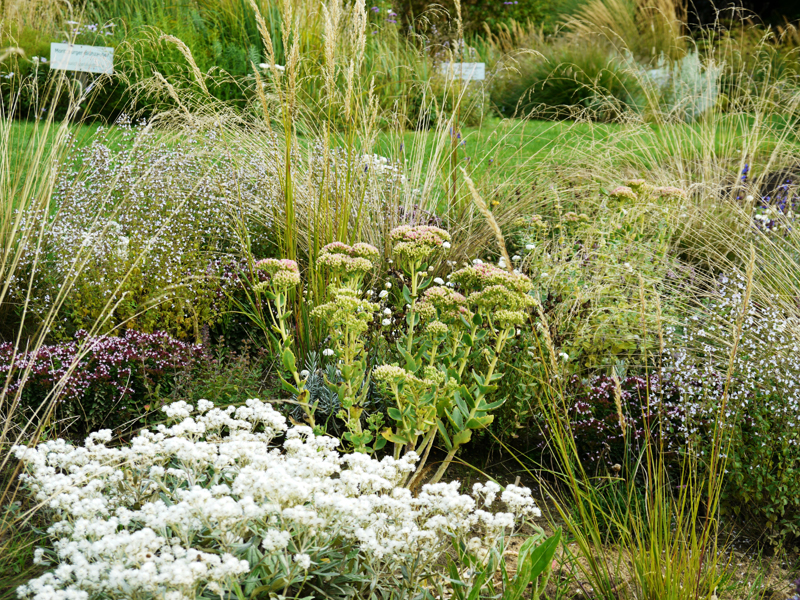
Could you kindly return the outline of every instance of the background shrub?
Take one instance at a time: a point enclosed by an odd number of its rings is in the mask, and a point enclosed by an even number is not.
[[[606,45],[582,39],[562,42],[536,49],[542,55],[520,55],[513,64],[495,78],[491,97],[494,104],[503,116],[526,116],[532,113],[538,118],[553,118],[557,119],[588,115],[595,120],[606,121],[619,119],[625,111],[638,107],[642,102],[642,91],[636,78],[619,58],[609,51]]]
[[[255,251],[268,244],[263,218],[271,204],[271,190],[260,181],[270,166],[251,161],[249,167],[240,163],[238,172],[195,148],[203,136],[172,145],[162,144],[157,133],[145,134],[132,144],[137,131],[123,121],[111,136],[101,129],[91,144],[75,152],[70,167],[61,171],[49,210],[30,215],[23,227],[44,230],[41,250],[38,242],[25,249],[11,292],[20,297],[30,279],[37,290],[34,314],[46,315],[58,296],[59,282],[81,265],[73,290],[60,307],[59,318],[50,333],[52,338],[70,338],[78,330],[91,327],[102,314],[101,333],[122,326],[144,332],[163,331],[200,342],[202,326],[218,323],[227,307],[231,262],[244,251],[239,219],[251,222],[248,242]]]

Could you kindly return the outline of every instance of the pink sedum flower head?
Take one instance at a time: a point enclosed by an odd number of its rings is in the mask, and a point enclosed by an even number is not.
[[[683,190],[679,188],[671,186],[665,186],[663,187],[658,187],[654,189],[654,194],[659,197],[666,198],[672,198],[687,199],[688,197],[687,193]]]
[[[638,196],[634,190],[627,186],[619,186],[611,191],[610,195],[612,198],[621,199],[636,200]]]
[[[393,253],[400,259],[412,264],[422,262],[439,249],[449,247],[450,235],[446,230],[433,226],[415,226],[403,225],[393,229],[390,233],[390,238],[393,244]]]
[[[646,186],[646,180],[639,178],[636,178],[627,180],[625,185],[631,188],[636,191],[638,191]]]

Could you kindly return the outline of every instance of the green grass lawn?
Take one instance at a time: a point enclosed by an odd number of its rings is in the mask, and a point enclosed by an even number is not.
[[[456,146],[458,164],[466,167],[473,177],[480,178],[493,172],[520,169],[535,169],[544,165],[589,164],[600,153],[621,169],[631,166],[648,170],[673,156],[691,160],[707,158],[711,155],[735,161],[747,131],[751,130],[752,123],[745,116],[716,119],[713,126],[703,122],[662,126],[562,121],[513,120],[487,119],[480,125],[461,128],[461,138],[452,144],[449,133],[434,130],[406,131],[402,135],[380,132],[373,151],[394,161],[404,162],[408,168],[420,162],[423,170],[430,169],[437,145],[441,146],[439,168],[449,168],[452,149]],[[9,133],[10,160],[16,172],[27,169],[39,137],[45,137],[45,148],[49,149],[50,142],[55,136],[57,127],[46,128],[35,122],[14,122]],[[751,151],[754,156],[768,154],[781,136],[787,136],[800,153],[796,132],[787,131],[779,124],[772,124],[762,132]],[[72,125],[73,148],[91,143],[100,124]]]
[[[540,121],[502,120],[486,119],[481,125],[461,128],[461,136],[454,145],[446,138],[444,142],[448,156],[451,148],[456,145],[460,164],[468,165],[472,173],[479,174],[490,168],[515,167],[542,162],[554,153],[564,151],[563,142],[567,138],[571,147],[577,149],[589,142],[596,143],[601,142],[620,130],[623,126],[614,124],[576,123],[565,121]],[[408,161],[421,157],[427,167],[427,163],[434,154],[436,146],[441,143],[442,133],[434,130],[406,131],[402,137],[402,152]],[[375,152],[396,161],[401,155],[400,140],[394,135],[385,133],[378,136]],[[448,131],[443,135],[449,137]]]
[[[737,161],[746,140],[751,160],[769,155],[782,137],[800,152],[797,133],[787,128],[785,123],[769,122],[754,127],[753,116],[732,115],[716,118],[712,123],[701,121],[690,124],[680,123],[667,125],[577,122],[569,121],[506,120],[488,119],[479,127],[462,128],[458,149],[459,164],[469,164],[469,168],[477,177],[489,169],[529,167],[533,168],[545,164],[592,164],[600,152],[618,167],[636,166],[647,170],[657,168],[659,163],[672,157],[689,161],[712,158]],[[424,162],[431,157],[436,144],[440,143],[441,133],[429,130],[406,132],[403,137],[404,152],[408,160],[409,148],[419,147],[425,151],[414,153],[414,159],[420,156]],[[387,133],[378,137],[376,152],[393,159],[400,156],[399,142]]]
[[[19,182],[23,182],[32,164],[43,164],[36,156],[48,157],[53,150],[53,142],[58,137],[59,123],[48,125],[43,122],[29,121],[13,121],[5,130],[8,122],[4,122],[0,135],[8,135],[8,160],[12,177]],[[82,125],[75,124],[68,126],[72,137],[72,147],[77,148],[90,144],[94,138],[101,124]]]

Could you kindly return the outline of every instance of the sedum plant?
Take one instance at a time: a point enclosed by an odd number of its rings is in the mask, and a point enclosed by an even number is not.
[[[342,407],[337,416],[345,422],[347,429],[343,436],[353,447],[356,452],[378,451],[385,445],[385,440],[378,438],[371,430],[362,428],[361,417],[365,398],[368,391],[368,366],[365,350],[364,336],[378,309],[378,305],[361,297],[361,285],[364,278],[374,267],[374,262],[379,256],[378,250],[369,244],[359,243],[349,246],[340,242],[334,242],[323,247],[317,263],[326,267],[333,287],[329,301],[314,308],[310,314],[327,325],[333,351],[339,362],[340,381],[327,380],[328,385],[337,393]]]
[[[448,453],[431,481],[439,482],[459,449],[471,440],[474,431],[484,429],[494,421],[492,413],[504,400],[492,398],[502,374],[497,372],[499,359],[519,326],[524,323],[533,304],[531,280],[523,274],[482,263],[460,269],[451,275],[449,284],[432,275],[435,263],[450,246],[450,233],[436,226],[402,226],[390,231],[395,268],[403,274],[404,284],[398,295],[405,304],[405,318],[386,360],[372,359],[367,334],[379,319],[380,304],[370,300],[373,292],[364,288],[369,275],[378,267],[379,251],[369,244],[332,242],[321,249],[317,264],[329,285],[329,301],[313,308],[311,314],[326,330],[330,345],[324,352],[336,364],[335,378],[324,376],[328,388],[337,396],[341,407],[337,415],[347,428],[341,437],[358,453],[377,453],[390,441],[394,446],[394,459],[413,452],[422,456],[416,472],[407,482],[410,487],[420,476],[437,438]],[[288,322],[289,314],[287,295],[300,281],[296,263],[286,260],[266,259],[256,263],[257,269],[267,269],[265,280],[253,285],[253,290],[271,303],[269,310],[260,309],[272,322],[256,315],[254,319],[277,341],[285,368],[295,381],[283,380],[285,388],[295,394],[312,427],[316,403],[312,403],[306,385],[307,378],[298,374]],[[364,418],[364,409],[372,382],[388,401],[388,425],[380,411]],[[389,298],[389,283],[379,297]],[[389,318],[381,320],[384,327],[392,323]]]
[[[502,400],[490,402],[488,398],[496,389],[495,383],[502,375],[496,372],[499,357],[518,326],[527,320],[533,300],[528,294],[533,286],[527,276],[482,263],[456,271],[447,286],[430,277],[428,264],[436,251],[449,245],[449,234],[439,228],[427,226],[414,227],[402,226],[392,231],[393,251],[399,268],[406,274],[412,286],[404,285],[402,295],[407,304],[406,330],[397,343],[397,350],[404,364],[376,368],[375,378],[394,399],[396,405],[387,412],[395,423],[394,429],[387,429],[383,435],[395,444],[395,456],[405,447],[407,451],[422,450],[422,463],[417,471],[419,475],[438,434],[448,453],[431,481],[436,482],[442,477],[459,448],[470,441],[473,431],[486,428],[494,420],[490,412],[502,404]],[[457,284],[464,294],[453,289]]]
[[[17,589],[20,597],[34,600],[155,597],[173,600],[203,598],[292,597],[401,597],[439,588],[448,582],[442,565],[454,543],[465,566],[488,565],[505,538],[525,522],[541,514],[526,487],[475,484],[472,495],[459,495],[457,482],[426,485],[416,497],[398,485],[418,459],[414,453],[377,460],[360,453],[337,453],[338,439],[314,435],[310,427],[287,428],[285,419],[268,405],[252,398],[241,407],[216,408],[206,399],[193,406],[179,401],[163,408],[171,422],[141,433],[128,444],[110,448],[111,431],[94,432],[81,447],[56,439],[32,448],[17,446],[12,450],[24,465],[23,482],[35,499],[50,508],[53,521],[47,532],[53,546],[36,550],[36,562],[55,568]],[[272,444],[277,437],[286,434],[281,448]],[[494,511],[498,495],[506,510]]]
[[[292,381],[288,380],[278,373],[284,388],[293,393],[298,404],[302,409],[308,424],[315,428],[314,414],[317,406],[309,402],[310,395],[298,370],[296,357],[292,350],[293,338],[290,321],[291,314],[291,296],[301,281],[298,264],[293,260],[268,258],[257,261],[254,265],[252,296],[247,292],[248,306],[242,305],[243,312],[258,326],[273,343],[280,355],[282,364]]]

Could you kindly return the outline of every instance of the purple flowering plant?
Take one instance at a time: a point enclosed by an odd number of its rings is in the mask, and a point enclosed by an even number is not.
[[[156,410],[159,395],[168,390],[175,375],[191,368],[202,353],[200,346],[179,341],[164,333],[145,333],[129,330],[119,337],[105,335],[90,337],[86,331],[79,331],[73,341],[43,346],[36,352],[16,353],[12,343],[0,343],[0,377],[8,383],[8,395],[20,394],[23,418],[36,414],[41,418],[52,402],[51,420],[60,436],[77,437],[104,427],[121,433],[145,422],[147,414]]]

